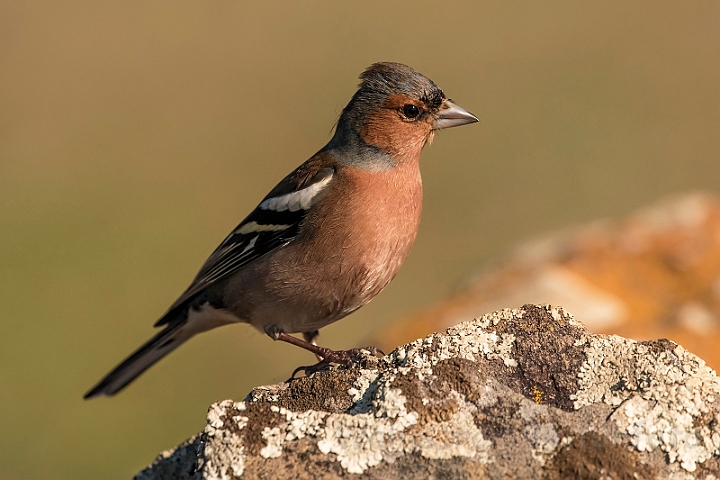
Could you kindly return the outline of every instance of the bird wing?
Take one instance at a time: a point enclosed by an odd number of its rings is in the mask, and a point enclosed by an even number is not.
[[[189,287],[175,302],[169,309],[168,314],[206,288],[227,277],[262,256],[289,243],[297,236],[301,223],[320,192],[327,187],[334,175],[335,168],[327,165],[327,160],[317,156],[300,166],[276,186],[244,220],[235,228],[209,257]],[[171,316],[166,314],[154,326],[160,326],[168,323]]]

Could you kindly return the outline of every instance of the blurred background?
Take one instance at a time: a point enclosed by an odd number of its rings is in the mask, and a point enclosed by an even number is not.
[[[84,402],[83,393],[153,333],[152,324],[188,284],[209,253],[279,179],[325,144],[339,113],[356,88],[358,74],[373,61],[400,61],[431,77],[455,102],[479,116],[481,123],[440,133],[423,155],[424,217],[416,245],[400,274],[384,293],[356,314],[322,331],[321,343],[334,349],[361,346],[395,320],[447,298],[483,265],[505,256],[512,247],[542,234],[602,218],[617,218],[671,193],[699,190],[720,193],[720,2],[456,2],[279,2],[194,1],[106,2],[74,1],[0,2],[0,301],[3,332],[0,338],[0,473],[2,479],[129,478],[162,451],[203,429],[206,408],[215,400],[243,398],[253,386],[285,380],[295,366],[314,361],[308,354],[238,324],[202,335],[168,357],[115,398]]]

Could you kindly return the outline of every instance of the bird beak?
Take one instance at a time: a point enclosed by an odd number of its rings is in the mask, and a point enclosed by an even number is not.
[[[442,108],[437,119],[433,123],[433,129],[436,130],[458,126],[478,122],[478,118],[469,112],[448,100],[443,101]]]

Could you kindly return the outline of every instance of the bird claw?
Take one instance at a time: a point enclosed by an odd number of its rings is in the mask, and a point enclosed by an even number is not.
[[[303,372],[305,377],[308,377],[313,374],[324,371],[328,371],[330,368],[330,364],[322,359],[321,361],[316,364],[307,366],[301,366],[296,368],[293,372],[291,376],[286,382],[289,382],[295,379],[298,372]]]

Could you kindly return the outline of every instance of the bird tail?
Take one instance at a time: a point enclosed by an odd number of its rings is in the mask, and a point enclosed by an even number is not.
[[[110,396],[116,394],[155,363],[193,336],[197,332],[188,327],[187,321],[172,322],[123,361],[101,380],[98,384],[85,394],[84,399],[88,399],[100,396]]]

